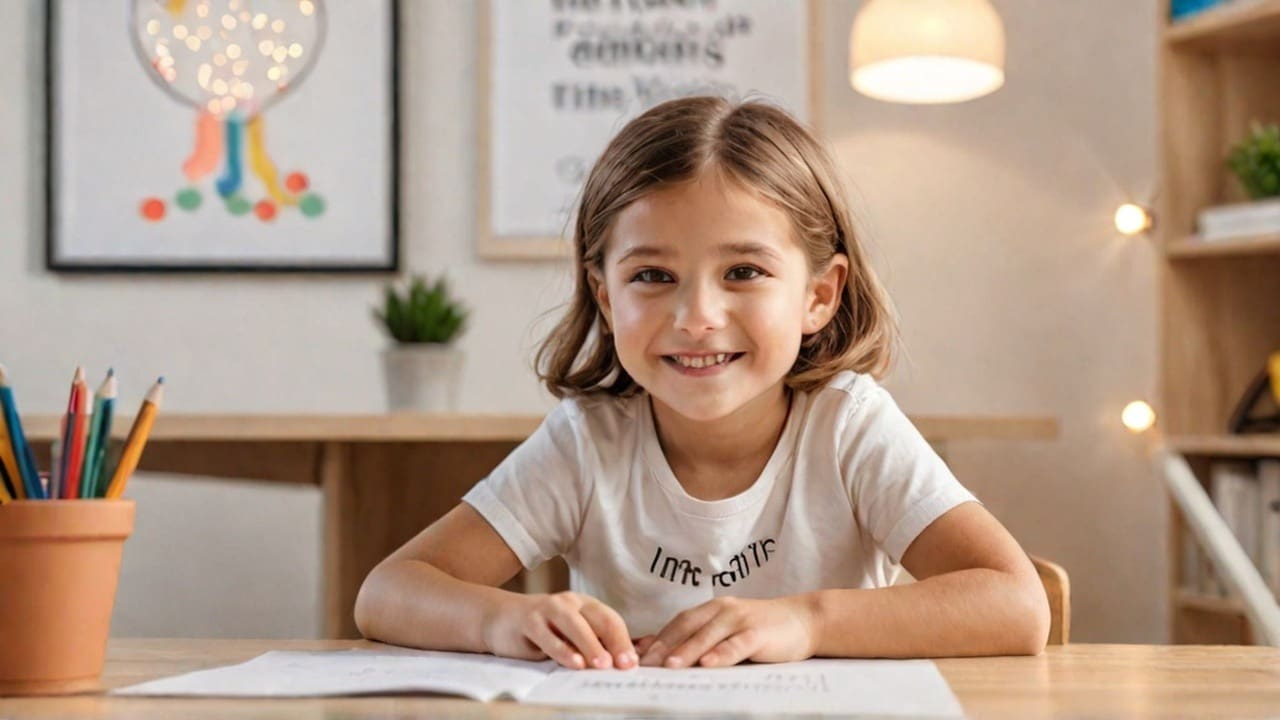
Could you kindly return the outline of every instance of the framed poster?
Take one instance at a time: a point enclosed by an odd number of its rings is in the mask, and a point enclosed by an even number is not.
[[[696,94],[717,94],[733,98],[761,97],[781,105],[812,126],[817,120],[820,52],[814,28],[818,27],[818,0],[682,0],[678,2],[632,2],[628,0],[485,0],[481,14],[480,73],[486,84],[479,90],[478,251],[483,258],[566,257],[573,209],[586,174],[613,134],[643,110],[674,97]]]
[[[398,270],[397,3],[389,0],[49,0],[47,23],[47,267],[66,272],[135,271],[391,271]]]

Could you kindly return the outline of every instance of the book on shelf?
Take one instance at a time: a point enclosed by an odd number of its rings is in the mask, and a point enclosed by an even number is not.
[[[1198,238],[1205,242],[1280,234],[1280,199],[1215,206],[1202,209],[1197,215]]]
[[[1180,573],[1179,587],[1184,590],[1202,594],[1204,590],[1200,585],[1205,572],[1203,567],[1206,561],[1202,554],[1199,544],[1193,533],[1188,529],[1181,534]]]
[[[1280,460],[1270,459],[1256,463],[1248,461],[1217,461],[1210,466],[1209,481],[1209,494],[1217,511],[1270,588],[1280,596]],[[1183,537],[1181,576],[1181,586],[1209,597],[1222,597],[1228,594],[1208,557],[1200,548],[1192,533],[1186,532]]]
[[[1260,571],[1274,593],[1280,596],[1280,459],[1265,459],[1258,463],[1258,473],[1260,492],[1261,519],[1260,526]]]
[[[1202,13],[1232,0],[1170,0],[1170,20],[1175,23]]]

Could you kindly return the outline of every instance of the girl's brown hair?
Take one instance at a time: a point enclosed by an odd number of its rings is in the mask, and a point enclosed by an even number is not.
[[[759,101],[733,102],[719,97],[701,96],[672,100],[656,106],[629,122],[608,145],[586,178],[573,232],[575,287],[568,311],[539,346],[535,362],[538,376],[556,397],[598,392],[627,396],[640,389],[620,363],[592,291],[587,270],[595,267],[603,277],[606,245],[618,214],[650,192],[695,179],[703,170],[714,169],[771,200],[789,215],[813,272],[824,272],[837,252],[848,256],[849,270],[841,302],[832,320],[821,330],[803,338],[798,358],[786,378],[787,387],[803,391],[815,389],[844,369],[882,377],[892,365],[899,335],[889,299],[858,243],[841,184],[827,151],[798,121],[778,107]]]

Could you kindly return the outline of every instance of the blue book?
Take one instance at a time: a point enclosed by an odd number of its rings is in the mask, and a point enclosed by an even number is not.
[[[1204,11],[1222,3],[1225,0],[1172,0],[1170,15],[1172,21],[1177,21]]]

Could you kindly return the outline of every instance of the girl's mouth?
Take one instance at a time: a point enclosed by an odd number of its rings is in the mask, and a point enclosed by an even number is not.
[[[691,376],[707,376],[722,372],[733,362],[745,355],[742,351],[734,353],[721,353],[713,355],[689,356],[667,355],[661,356],[664,362],[681,374]]]

